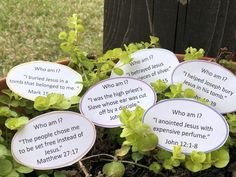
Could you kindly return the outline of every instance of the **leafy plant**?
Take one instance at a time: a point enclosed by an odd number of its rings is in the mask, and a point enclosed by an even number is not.
[[[186,61],[189,60],[195,60],[200,58],[203,57],[205,52],[202,48],[198,50],[197,49],[192,47],[188,47],[185,51],[184,59],[182,59]]]
[[[50,109],[56,109],[61,110],[68,109],[73,105],[75,105],[79,103],[80,99],[78,96],[74,96],[69,99],[66,99],[63,94],[50,93],[52,94],[48,94],[45,98],[44,96],[40,96],[36,97],[35,101],[34,102],[34,108],[39,111],[44,111]]]
[[[0,95],[0,103],[1,103],[9,107],[15,107],[13,108],[22,107],[26,107],[26,109],[29,105],[30,108],[32,108],[32,106],[30,107],[30,103],[32,103],[32,102],[25,99],[24,99],[20,96],[8,89],[4,89],[0,91],[4,94]]]
[[[93,57],[92,61],[88,54],[84,52],[79,49],[79,44],[81,40],[81,34],[83,33],[84,29],[82,22],[75,13],[73,16],[68,19],[67,27],[69,28],[69,32],[62,31],[59,35],[59,39],[62,40],[61,49],[69,55],[71,61],[70,66],[76,70],[82,75],[83,81],[83,85],[87,88],[104,79],[108,78],[111,71],[119,75],[123,75],[123,71],[120,67],[115,67],[115,63],[119,61],[124,65],[132,61],[131,55],[130,54],[140,49],[152,47],[157,46],[159,41],[158,37],[150,36],[150,43],[146,42],[136,43],[132,43],[127,46],[124,46],[125,50],[120,49],[122,48],[117,48],[107,51],[104,55],[97,57]]]
[[[164,82],[162,80],[158,80],[155,82],[151,83],[151,85],[157,94],[158,100],[166,99],[171,98],[194,98],[196,97],[196,93],[191,89],[187,88],[188,89],[183,90],[182,85],[181,83],[168,85]]]
[[[215,60],[217,60],[215,61],[224,67],[227,68],[233,72],[235,75],[236,73],[236,67],[235,63],[233,63],[235,57],[235,53],[230,51],[229,51],[227,47],[222,47],[224,48],[220,48],[218,52],[218,55]]]
[[[16,130],[20,128],[26,124],[27,124],[29,119],[27,118],[29,117],[22,116],[21,117],[13,118],[8,118],[5,123],[5,126],[11,130]]]
[[[127,150],[127,146],[133,147],[132,148],[132,152],[136,152],[143,153],[148,152],[156,148],[158,142],[158,138],[157,137],[152,131],[149,126],[141,122],[144,111],[141,107],[136,107],[136,109],[132,112],[126,109],[123,109],[120,115],[120,121],[124,124],[120,127],[123,129],[121,134],[119,135],[127,140],[124,141],[122,146],[126,148]]]
[[[30,168],[22,165],[16,162],[13,158],[10,151],[7,146],[8,146],[4,139],[2,138],[1,138],[0,145],[0,176],[5,177],[15,177],[24,176],[23,174],[31,173],[34,170]],[[1,137],[1,133],[0,136]]]
[[[230,159],[228,150],[223,148],[220,149],[212,152],[211,151],[211,156],[213,165],[218,168],[222,168],[226,166],[229,162]]]
[[[171,157],[165,159],[163,163],[163,167],[166,169],[171,170],[175,169],[173,168],[176,167],[180,166],[181,162],[183,162],[185,160],[185,156],[186,155],[182,154],[181,150],[181,146],[175,146],[173,149],[172,156],[169,156]]]
[[[231,114],[228,113],[225,117],[229,125],[230,131],[232,133],[236,133],[236,114],[233,113]]]
[[[207,155],[205,153],[194,151],[192,151],[192,152],[188,158],[187,159],[185,163],[185,167],[191,171],[194,172],[198,172],[198,171],[202,170],[203,166],[204,161],[205,163],[206,157]],[[209,168],[211,166],[210,164]]]

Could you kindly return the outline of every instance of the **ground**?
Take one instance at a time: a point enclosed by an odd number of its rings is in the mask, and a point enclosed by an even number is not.
[[[66,29],[66,22],[68,17],[75,13],[83,20],[85,28],[84,38],[81,44],[82,51],[100,53],[102,50],[103,10],[103,0],[65,0],[61,1],[51,0],[1,0],[0,3],[0,77],[6,74],[11,67],[23,62],[35,60],[43,60],[54,61],[62,58],[63,55],[59,47],[60,42],[58,38],[59,32]]]

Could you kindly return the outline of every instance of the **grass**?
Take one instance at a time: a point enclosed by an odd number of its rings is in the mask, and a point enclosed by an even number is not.
[[[41,60],[54,61],[62,58],[63,54],[59,46],[60,42],[58,38],[58,33],[66,29],[66,22],[68,17],[75,13],[84,21],[85,31],[83,40],[81,44],[81,49],[87,52],[101,53],[102,49],[103,12],[103,0],[65,0],[61,1],[55,0],[0,0],[0,75],[1,77],[7,73],[9,69],[18,64],[29,61],[36,60]]]

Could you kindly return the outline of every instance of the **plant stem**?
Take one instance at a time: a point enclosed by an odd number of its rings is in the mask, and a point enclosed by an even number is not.
[[[90,176],[86,168],[80,160],[79,162],[78,162],[80,167],[85,175],[85,177],[90,177]]]
[[[129,164],[134,165],[147,169],[149,169],[149,167],[141,164],[130,161],[122,160],[120,160],[120,162]],[[108,159],[104,159],[104,157],[102,160],[108,161],[112,161],[114,160]]]
[[[149,167],[148,166],[137,163],[131,161],[121,160],[122,163],[125,163],[135,165],[149,170]]]
[[[109,154],[107,154],[103,153],[103,154],[92,155],[84,158],[79,161],[89,160],[88,159],[102,156],[106,156],[111,158],[113,159],[103,159],[101,160],[110,161],[117,160],[117,158],[116,157]],[[120,162],[134,165],[144,168],[149,169],[149,167],[141,164],[130,161],[122,160]]]
[[[96,157],[105,156],[111,157],[113,159],[106,159],[102,158],[101,160],[107,161],[109,162],[113,162],[111,161],[116,160],[118,159],[114,156],[109,154],[99,154],[95,155],[92,155],[84,158],[79,161],[81,161]],[[144,168],[148,170],[149,170],[149,167],[145,165],[139,164],[141,163],[137,163],[130,161],[124,160],[120,160],[120,162],[129,164],[138,166],[139,167]],[[158,174],[164,177],[166,177],[166,175],[160,172]]]
[[[88,159],[102,156],[106,156],[111,158],[115,160],[118,159],[116,157],[109,154],[107,154],[103,153],[103,154],[92,155],[84,158],[79,161],[89,160]]]

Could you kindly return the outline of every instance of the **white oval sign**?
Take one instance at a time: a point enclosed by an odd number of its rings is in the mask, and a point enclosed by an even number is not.
[[[18,162],[26,166],[30,167],[34,169],[38,169],[42,170],[53,169],[59,168],[71,165],[81,159],[91,148],[95,142],[96,134],[94,125],[88,119],[77,113],[68,111],[56,111],[47,113],[31,119],[29,123],[22,129],[16,133],[12,140],[11,149],[14,159]]]
[[[183,153],[189,154],[194,150],[204,152],[210,152],[219,148],[226,142],[229,132],[229,128],[227,123],[223,116],[211,107],[195,101],[190,99],[167,99],[159,102],[148,110],[146,112],[143,118],[143,122],[149,125],[154,132],[159,138],[159,146],[167,150],[168,151],[172,151],[174,146],[181,145]]]
[[[81,99],[80,108],[81,113],[92,120],[96,125],[109,128],[121,126],[121,123],[119,119],[119,115],[123,107],[127,108],[130,110],[134,110],[136,107],[138,105],[145,109],[147,109],[153,105],[156,101],[156,94],[150,86],[144,82],[133,78],[123,77],[115,78],[105,80],[99,83],[88,90]]]
[[[133,58],[132,62],[123,66],[121,62],[117,62],[116,66],[121,68],[124,72],[124,76],[127,76],[139,79],[144,81],[148,83],[155,82],[155,81],[160,79],[165,82],[167,83],[171,83],[171,74],[173,70],[179,63],[178,59],[176,58],[175,54],[168,50],[160,48],[157,48],[153,49],[146,49],[140,50],[132,54],[132,58]],[[117,75],[113,72],[112,71],[111,77],[116,77],[119,75]]]
[[[236,105],[234,104],[236,99],[236,78],[233,73],[221,66],[215,63],[201,60],[193,61],[184,62],[177,66],[173,72],[172,77],[172,83],[176,83],[180,82],[183,83],[183,88],[190,88],[194,90],[197,94],[197,98],[202,98],[209,102],[211,106],[212,106],[221,113],[225,113],[232,112],[236,111]]]
[[[7,85],[12,91],[25,98],[33,101],[38,96],[45,96],[51,93],[55,93],[64,94],[64,96],[68,98],[77,95],[81,92],[83,86],[77,82],[82,82],[82,78],[81,75],[69,67],[59,64],[50,62],[42,61],[33,61],[35,62],[30,62],[18,65],[11,69],[8,74],[6,80]]]

